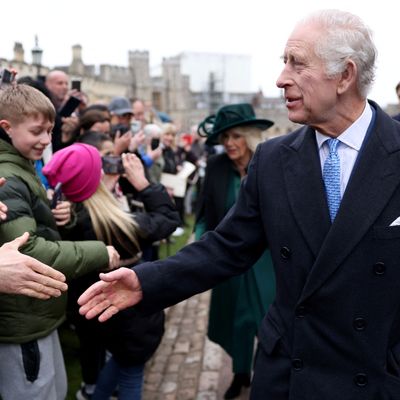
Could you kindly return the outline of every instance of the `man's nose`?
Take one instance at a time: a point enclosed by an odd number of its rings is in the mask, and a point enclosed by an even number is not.
[[[286,63],[277,79],[276,84],[277,87],[282,89],[283,88],[289,84],[290,84],[290,77],[287,69],[288,69],[287,65]]]

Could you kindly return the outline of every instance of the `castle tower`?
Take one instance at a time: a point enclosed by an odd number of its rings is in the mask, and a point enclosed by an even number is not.
[[[14,53],[14,61],[18,63],[24,63],[24,49],[22,43],[18,42],[15,42],[13,51]]]
[[[69,67],[69,74],[71,75],[80,76],[82,77],[85,73],[85,68],[84,64],[82,60],[82,46],[78,44],[73,46],[72,47],[72,61]]]
[[[128,55],[129,59],[129,67],[131,71],[133,83],[132,88],[132,92],[130,93],[130,97],[135,98],[139,98],[145,100],[152,100],[152,91],[151,89],[152,85],[150,75],[149,51],[129,51]]]
[[[164,58],[162,64],[162,74],[165,86],[164,100],[165,99],[164,105],[167,112],[170,112],[184,110],[188,107],[189,103],[188,97],[189,91],[189,78],[181,73],[181,69],[180,56],[175,56],[177,57]]]

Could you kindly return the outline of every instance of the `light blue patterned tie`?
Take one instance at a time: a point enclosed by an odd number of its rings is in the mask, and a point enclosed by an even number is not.
[[[337,152],[338,139],[328,139],[327,141],[329,148],[329,154],[324,164],[323,171],[323,176],[327,197],[331,221],[333,222],[340,205],[341,200],[340,185],[340,160],[339,156]]]

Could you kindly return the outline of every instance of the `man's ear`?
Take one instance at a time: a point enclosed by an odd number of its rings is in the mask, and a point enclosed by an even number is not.
[[[11,125],[9,121],[4,119],[2,120],[0,120],[0,127],[6,132],[9,137],[11,137],[11,135],[10,131]]]
[[[344,93],[350,88],[354,85],[357,85],[357,72],[358,74],[357,65],[352,60],[348,60],[345,69],[340,75],[340,76],[337,88],[337,92],[338,94],[342,94]]]

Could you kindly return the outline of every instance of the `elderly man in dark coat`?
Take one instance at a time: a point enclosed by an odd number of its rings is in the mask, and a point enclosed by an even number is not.
[[[81,297],[81,312],[91,318],[101,312],[100,320],[109,318],[120,309],[141,302],[140,308],[151,310],[167,306],[211,287],[229,277],[242,273],[250,267],[266,247],[270,247],[276,275],[276,299],[263,321],[259,333],[260,346],[257,356],[251,394],[253,400],[387,400],[400,398],[400,125],[381,110],[377,104],[367,100],[367,94],[374,77],[376,53],[370,31],[359,17],[343,11],[325,10],[312,15],[300,22],[289,37],[284,52],[284,68],[276,83],[283,90],[290,121],[306,125],[292,134],[270,140],[258,146],[241,189],[237,203],[215,230],[167,260],[139,266],[135,269],[108,273]]]

